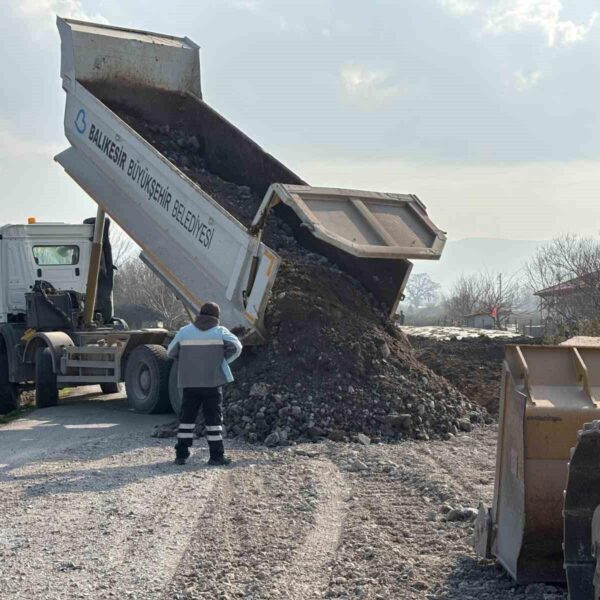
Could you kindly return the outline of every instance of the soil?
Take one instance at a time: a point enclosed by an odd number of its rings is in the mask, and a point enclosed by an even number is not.
[[[269,218],[263,240],[282,256],[282,263],[265,316],[268,341],[263,347],[246,350],[244,357],[235,364],[234,373],[239,384],[227,387],[225,417],[231,432],[252,441],[265,441],[272,445],[285,444],[291,440],[348,439],[359,432],[378,439],[446,437],[471,429],[474,423],[485,421],[485,411],[470,401],[444,379],[436,375],[416,359],[406,338],[386,317],[378,304],[359,282],[321,256],[308,251],[295,240],[289,227],[273,214]],[[247,187],[227,182],[207,170],[201,144],[195,136],[171,124],[147,123],[126,108],[114,104],[110,107],[180,169],[243,223],[250,224],[262,200]]]
[[[491,415],[498,415],[502,366],[506,345],[541,343],[541,340],[530,338],[493,339],[483,336],[471,338],[443,340],[423,337],[411,336],[410,341],[417,359],[458,388],[472,401],[486,408]]]

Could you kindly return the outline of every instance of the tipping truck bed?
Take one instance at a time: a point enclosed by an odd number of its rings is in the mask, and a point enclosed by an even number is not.
[[[333,260],[360,281],[392,314],[396,309],[412,266],[408,258],[439,259],[446,237],[428,218],[424,207],[415,196],[312,188],[210,107],[201,97],[198,47],[191,40],[58,18],[62,49],[61,74],[67,97],[64,126],[71,147],[55,158],[69,174],[141,246],[145,260],[190,308],[197,309],[206,298],[221,304],[224,324],[247,331],[246,342],[262,339],[262,318],[281,258],[260,240],[268,212],[275,210],[303,245]],[[118,116],[126,112],[142,121],[169,129],[179,127],[194,136],[210,172],[236,184],[246,186],[264,200],[261,207],[231,206],[216,198],[151,143],[147,135]]]

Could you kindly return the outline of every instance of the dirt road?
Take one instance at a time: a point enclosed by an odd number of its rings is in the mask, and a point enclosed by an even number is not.
[[[398,445],[322,444],[296,446],[268,451],[262,447],[229,443],[236,466],[216,469],[205,467],[205,442],[183,469],[172,464],[172,441],[149,437],[154,425],[165,421],[165,416],[133,415],[119,396],[89,398],[78,396],[57,407],[35,411],[0,430],[0,597],[24,599],[107,598],[159,599],[227,598],[266,599],[358,598],[403,599],[495,599],[520,597],[554,600],[566,598],[563,590],[548,586],[516,587],[496,565],[474,559],[469,543],[472,528],[470,521],[446,521],[443,512],[450,507],[475,507],[479,498],[489,501],[492,491],[495,429],[486,428],[442,442],[406,442]]]

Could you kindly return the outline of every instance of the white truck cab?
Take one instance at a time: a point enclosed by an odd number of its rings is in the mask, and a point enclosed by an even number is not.
[[[44,280],[61,290],[72,290],[81,294],[85,294],[93,228],[92,224],[37,223],[33,222],[25,225],[11,224],[0,227],[0,323],[17,322],[22,320],[26,310],[25,294],[31,291],[36,280]]]

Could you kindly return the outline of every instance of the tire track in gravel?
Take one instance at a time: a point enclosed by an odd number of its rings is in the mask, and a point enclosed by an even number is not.
[[[290,567],[284,578],[288,600],[305,600],[321,597],[328,586],[330,571],[326,568],[329,562],[335,555],[341,535],[345,509],[344,499],[348,490],[345,480],[337,467],[332,461],[313,461],[318,464],[318,477],[317,481],[319,502],[314,517],[314,523],[290,561]]]
[[[345,512],[344,496],[348,493],[345,480],[334,464],[326,459],[299,458],[292,454],[251,452],[234,467],[222,470],[199,522],[199,529],[179,567],[168,597],[177,599],[210,597],[237,598],[308,600],[322,597],[328,586],[330,560],[334,557],[341,533]]]

